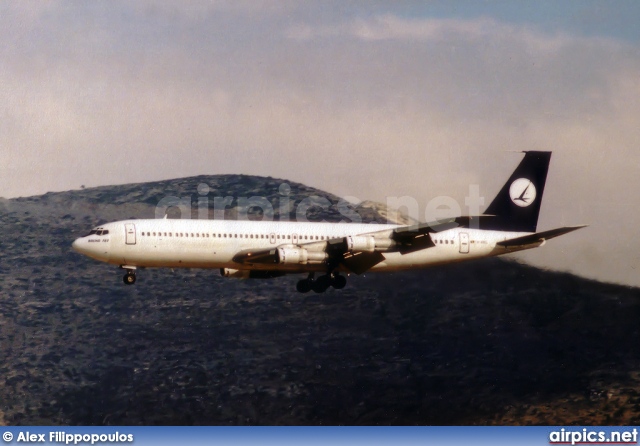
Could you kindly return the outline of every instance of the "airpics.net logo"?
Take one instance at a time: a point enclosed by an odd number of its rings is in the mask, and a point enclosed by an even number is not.
[[[309,216],[315,210],[328,210],[333,207],[343,218],[342,222],[362,223],[362,216],[355,210],[361,202],[357,197],[349,196],[342,198],[335,204],[323,196],[314,195],[298,200],[291,196],[291,186],[286,183],[280,184],[276,193],[269,198],[262,196],[210,196],[211,189],[207,183],[200,183],[197,187],[197,196],[195,201],[192,195],[180,196],[165,196],[158,201],[155,210],[155,218],[162,219],[172,211],[177,211],[179,219],[206,219],[225,220],[226,211],[235,208],[234,220],[287,221],[294,215],[297,222],[310,222]],[[479,185],[470,184],[463,206],[451,196],[437,196],[424,203],[411,196],[387,196],[384,204],[389,212],[386,216],[388,223],[396,223],[395,217],[403,215],[414,221],[438,221],[461,215],[480,215],[480,211],[485,202],[485,198],[481,196]]]
[[[625,431],[604,431],[592,430],[585,428],[581,430],[567,430],[563,428],[558,431],[552,431],[549,435],[549,444],[558,445],[573,445],[590,444],[588,445],[602,444],[634,445],[638,443],[638,432],[636,428]]]

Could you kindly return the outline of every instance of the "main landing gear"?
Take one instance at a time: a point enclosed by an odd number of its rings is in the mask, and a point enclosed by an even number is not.
[[[345,276],[339,274],[338,272],[325,274],[314,280],[314,273],[310,273],[308,278],[298,281],[296,288],[298,292],[306,293],[312,290],[317,293],[321,293],[326,291],[331,286],[336,289],[341,289],[345,287],[347,282]]]
[[[134,269],[132,269],[126,268],[127,271],[123,278],[123,282],[127,285],[131,285],[135,284],[136,280],[136,273]]]

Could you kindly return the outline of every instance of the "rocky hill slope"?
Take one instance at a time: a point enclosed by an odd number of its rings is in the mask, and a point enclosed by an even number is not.
[[[281,180],[244,176],[207,176],[151,183],[105,187],[0,201],[0,422],[11,424],[304,424],[638,424],[640,420],[640,356],[639,341],[640,290],[594,282],[563,273],[544,271],[506,260],[494,259],[412,272],[352,277],[346,289],[308,296],[295,293],[296,276],[264,281],[226,279],[209,270],[143,270],[133,288],[122,284],[120,271],[70,251],[71,241],[98,223],[119,219],[153,217],[159,202],[168,197],[188,198],[196,216],[198,198],[236,197],[224,214],[228,219],[245,213],[251,218],[261,218],[259,210],[237,208],[237,197],[265,196],[273,205],[276,219],[285,194],[294,205],[310,197],[309,220],[343,221],[345,214],[367,221],[383,221],[389,211],[371,204],[345,209],[335,196],[292,182],[284,195]]]

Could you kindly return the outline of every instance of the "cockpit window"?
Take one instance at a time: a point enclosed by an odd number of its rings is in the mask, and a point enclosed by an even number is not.
[[[97,229],[92,229],[89,234],[88,234],[83,237],[87,237],[92,235],[96,235],[100,236],[103,235],[107,235],[109,234],[109,230],[105,230],[101,228],[95,228]]]

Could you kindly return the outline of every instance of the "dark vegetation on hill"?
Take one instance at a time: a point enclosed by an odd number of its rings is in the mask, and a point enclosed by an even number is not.
[[[263,281],[226,279],[209,270],[141,270],[135,287],[124,286],[121,271],[71,252],[70,243],[98,223],[132,217],[153,218],[156,204],[166,196],[191,197],[195,216],[198,184],[209,184],[209,196],[268,197],[278,217],[281,180],[244,176],[207,176],[151,183],[97,188],[0,201],[0,424],[307,424],[638,424],[640,420],[640,290],[595,282],[562,273],[544,271],[507,260],[493,259],[414,272],[352,276],[346,289],[318,295],[295,292],[296,276]],[[335,204],[330,209],[310,209],[309,220],[343,220],[335,196],[290,182],[292,204],[311,196],[323,197]],[[357,208],[363,221],[381,221],[375,206]],[[238,209],[229,209],[226,217],[237,215]],[[251,219],[261,215],[248,209]]]

